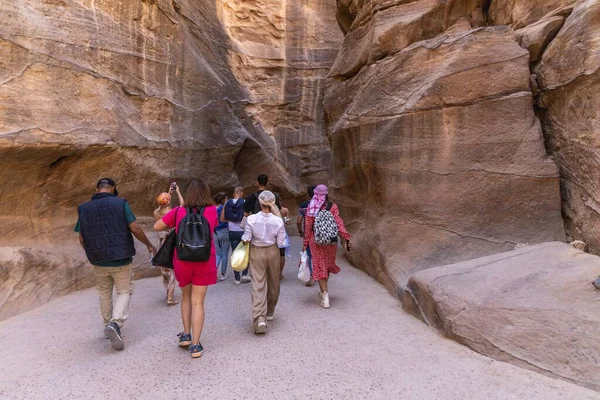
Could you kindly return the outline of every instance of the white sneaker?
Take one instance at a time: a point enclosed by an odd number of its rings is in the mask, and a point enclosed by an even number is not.
[[[328,292],[324,292],[322,295],[321,303],[321,307],[325,308],[326,309],[330,308],[329,296]]]
[[[247,275],[245,275],[241,277],[241,281],[244,283],[251,282],[251,278]]]
[[[273,321],[274,319],[274,315],[267,315],[266,320],[269,321]]]
[[[234,283],[236,284],[234,285],[240,285],[241,281],[240,283],[240,280],[236,279]]]
[[[255,332],[257,334],[262,334],[266,333],[267,327],[267,323],[263,321],[260,321],[257,325]]]
[[[226,280],[227,279],[225,275],[221,275],[219,280],[222,281]]]

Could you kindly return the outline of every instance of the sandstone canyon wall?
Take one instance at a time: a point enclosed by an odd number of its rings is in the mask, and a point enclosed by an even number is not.
[[[343,37],[335,21],[334,1],[310,0],[295,2],[271,1],[266,4],[250,2],[199,0],[146,0],[126,2],[111,0],[9,0],[0,3],[0,183],[5,206],[0,212],[2,231],[0,274],[0,318],[4,318],[65,293],[91,285],[90,270],[76,245],[77,238],[71,231],[76,218],[76,206],[89,198],[99,177],[112,176],[138,216],[150,216],[156,194],[165,189],[169,178],[177,179],[183,188],[188,180],[198,177],[205,179],[215,190],[239,185],[252,186],[257,173],[269,172],[276,188],[285,195],[299,195],[305,184],[328,178],[329,154],[322,131],[324,120],[322,102],[324,79]],[[148,256],[144,249],[136,259],[140,277],[155,273],[148,270]]]
[[[403,295],[407,279],[418,270],[512,249],[518,245],[565,239],[561,210],[558,169],[546,152],[541,124],[535,113],[529,50],[520,46],[521,35],[510,26],[492,26],[500,8],[506,13],[508,5],[502,7],[495,2],[461,1],[429,1],[362,2],[358,1],[341,2],[338,12],[341,26],[348,27],[344,43],[329,76],[325,102],[333,158],[332,183],[336,198],[341,204],[357,242],[350,256],[353,262],[387,285],[391,291]],[[528,23],[539,15],[531,12],[525,16],[514,3],[515,11],[499,23],[511,23],[510,18]]]

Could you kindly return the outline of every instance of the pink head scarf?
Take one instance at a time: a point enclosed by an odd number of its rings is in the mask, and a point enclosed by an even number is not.
[[[328,193],[328,188],[324,185],[321,184],[316,187],[314,191],[314,195],[310,202],[308,206],[307,212],[307,216],[315,217],[322,207],[326,200],[326,197]]]

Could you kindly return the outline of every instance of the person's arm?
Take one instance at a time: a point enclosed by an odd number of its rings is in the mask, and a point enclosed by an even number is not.
[[[300,236],[302,238],[304,235],[302,224],[303,217],[302,216],[300,210],[299,210],[297,218],[297,229]]]
[[[222,209],[221,211],[220,220],[222,222],[228,222],[228,221],[225,217],[225,209],[227,206],[227,204],[225,204]]]
[[[156,254],[156,249],[152,243],[150,242],[142,228],[137,223],[135,220],[134,222],[133,222],[129,224],[129,228],[133,235],[141,242],[146,246],[148,250],[152,255]]]
[[[162,219],[158,219],[160,220],[156,221],[153,227],[154,230],[157,231],[162,231],[167,230],[170,228],[167,224],[166,225]]]
[[[313,231],[314,217],[305,216],[305,221],[304,226],[305,232],[304,230],[303,250],[304,250],[308,247],[309,243],[309,241],[313,239],[313,235],[314,235]]]
[[[175,227],[176,221],[177,212],[178,208],[175,208],[170,211],[164,216],[160,219],[156,221],[153,227],[154,231],[163,231]]]
[[[277,244],[279,248],[281,248],[285,247],[286,243],[286,235],[285,224],[282,223],[279,227],[278,231],[277,232]]]
[[[338,205],[334,204],[331,209],[331,212],[334,217],[335,220],[338,227],[338,231],[340,236],[346,240],[346,248],[349,252],[351,249],[350,235],[346,228],[342,219],[339,213]]]
[[[184,207],[184,201],[183,197],[181,193],[178,185],[176,185],[176,192],[178,197],[179,205],[180,207]]]
[[[283,208],[280,201],[280,197],[278,193],[274,193],[275,199],[276,200],[275,203],[277,207],[281,210]]]
[[[252,239],[253,235],[252,234],[252,228],[249,220],[247,220],[246,223],[244,230],[244,233],[242,237],[242,240],[244,244],[248,244]]]

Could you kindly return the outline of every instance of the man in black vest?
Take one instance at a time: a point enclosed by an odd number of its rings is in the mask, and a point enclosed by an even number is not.
[[[110,340],[114,349],[121,350],[125,347],[121,334],[121,328],[128,315],[130,299],[133,292],[133,272],[131,264],[135,251],[133,236],[146,245],[150,254],[155,254],[156,250],[139,225],[126,200],[119,198],[115,182],[109,178],[103,178],[97,184],[97,193],[93,195],[91,201],[81,204],[78,208],[79,217],[75,230],[79,235],[80,242],[86,253],[87,258],[94,267],[94,273],[96,280],[96,288],[99,294],[101,311],[105,326],[104,332],[106,338]],[[113,306],[113,288],[116,288],[117,297]]]

